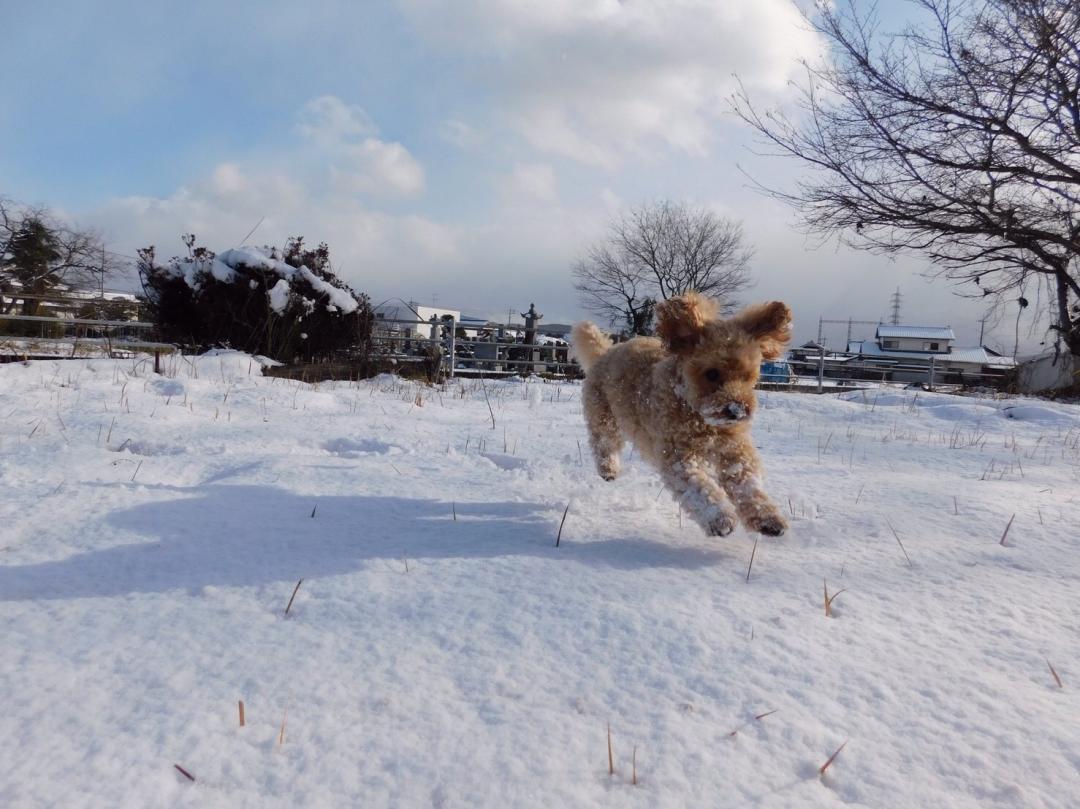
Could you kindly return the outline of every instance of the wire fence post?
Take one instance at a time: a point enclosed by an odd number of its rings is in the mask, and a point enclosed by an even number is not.
[[[933,391],[935,379],[935,358],[932,354],[929,359],[928,372],[928,390]]]
[[[817,378],[817,391],[819,394],[823,392],[824,364],[825,358],[825,349],[822,344],[819,348],[819,352]]]

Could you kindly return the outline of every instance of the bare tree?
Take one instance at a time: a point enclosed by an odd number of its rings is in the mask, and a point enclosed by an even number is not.
[[[10,313],[21,300],[23,314],[35,315],[40,307],[40,299],[57,288],[102,289],[105,279],[119,269],[115,255],[108,252],[101,237],[94,231],[75,228],[59,221],[47,209],[22,206],[0,196],[0,313]]]
[[[734,306],[734,296],[750,285],[749,263],[754,251],[745,244],[741,224],[703,208],[665,201],[628,210],[611,225],[608,240],[592,247],[574,267],[575,285],[586,308],[613,323],[623,322],[631,334],[643,334],[651,331],[653,309],[657,302],[691,291],[697,291],[718,299],[729,309]]]
[[[763,189],[797,207],[809,233],[838,237],[854,247],[885,253],[911,252],[929,257],[938,274],[960,284],[960,293],[1026,307],[1031,286],[1045,303],[1056,334],[1072,354],[1080,353],[1080,218],[1080,6],[1073,0],[908,0],[924,24],[884,34],[872,12],[822,4],[808,22],[829,44],[830,63],[805,65],[805,79],[798,86],[799,115],[759,111],[741,88],[732,99],[736,112],[782,155],[798,159],[814,171],[792,189]]]
[[[648,278],[640,272],[635,261],[629,256],[616,254],[610,245],[599,245],[590,248],[588,255],[574,266],[575,287],[581,296],[583,306],[611,324],[623,323],[628,333],[636,335],[651,333],[653,317],[656,300],[647,290],[651,289]]]

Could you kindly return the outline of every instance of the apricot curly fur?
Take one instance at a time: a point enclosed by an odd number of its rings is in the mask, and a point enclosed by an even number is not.
[[[583,404],[590,444],[599,474],[608,481],[618,476],[623,443],[630,439],[642,456],[656,468],[689,515],[710,535],[727,535],[740,520],[748,529],[770,535],[781,535],[788,526],[781,512],[764,491],[761,459],[751,441],[750,427],[757,404],[754,392],[762,360],[779,358],[790,337],[791,310],[779,301],[750,306],[728,319],[720,319],[715,301],[692,293],[665,301],[657,307],[657,337],[638,337],[615,346],[593,323],[579,323],[573,329],[570,343],[587,374],[583,392]]]

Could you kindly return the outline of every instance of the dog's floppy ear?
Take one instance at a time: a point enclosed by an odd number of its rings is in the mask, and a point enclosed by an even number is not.
[[[778,301],[747,306],[731,320],[760,343],[763,359],[772,360],[779,359],[791,337],[791,311],[787,305]]]
[[[708,323],[716,319],[718,314],[718,306],[716,302],[697,293],[691,292],[678,297],[669,299],[658,305],[656,311],[658,320],[656,333],[671,351],[676,353],[690,351],[698,345]]]

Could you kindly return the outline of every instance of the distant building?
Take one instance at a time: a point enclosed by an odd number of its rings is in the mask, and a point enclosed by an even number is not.
[[[876,331],[875,338],[883,351],[901,351],[935,353],[948,353],[956,336],[950,327],[911,326],[887,324],[878,324]]]
[[[398,301],[381,304],[374,309],[376,330],[388,331],[405,337],[426,339],[433,337],[432,326],[424,324],[440,323],[444,317],[451,317],[456,321],[461,322],[461,311],[421,305],[415,302]],[[411,323],[407,321],[421,321],[424,323]]]
[[[551,373],[571,375],[579,372],[577,366],[570,361],[567,337],[572,326],[564,324],[543,324],[541,315],[531,305],[525,325],[504,324],[465,314],[459,310],[421,305],[416,302],[397,299],[374,307],[375,322],[374,337],[388,354],[397,358],[416,356],[430,349],[432,339],[439,341],[445,351],[449,345],[448,334],[444,328],[452,317],[455,324],[454,352],[456,370],[466,372],[471,371],[491,373]],[[530,333],[532,341],[529,348],[522,344]]]
[[[937,383],[974,384],[996,377],[1003,377],[1007,371],[1015,366],[1015,359],[1004,356],[984,346],[966,347],[955,346],[955,335],[950,326],[914,326],[898,324],[878,324],[873,340],[851,340],[847,347],[848,359],[840,374],[854,378],[873,378],[904,382],[921,382],[929,380],[931,365]]]
[[[539,334],[564,340],[566,340],[572,329],[572,325],[568,324],[541,324],[538,330]]]

